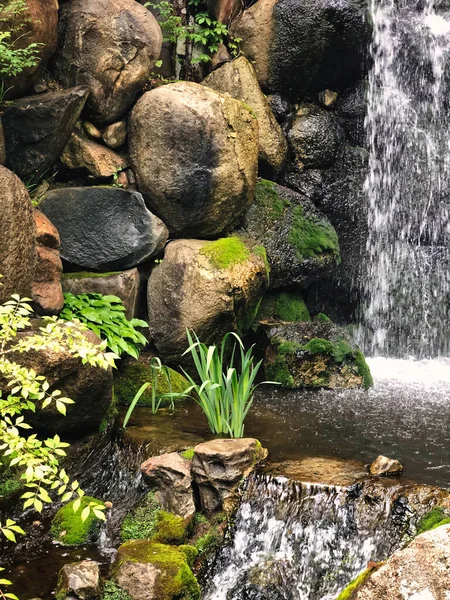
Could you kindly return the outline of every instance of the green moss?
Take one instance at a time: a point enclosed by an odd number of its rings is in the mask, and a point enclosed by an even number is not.
[[[190,448],[181,453],[181,456],[187,460],[192,460],[194,456],[194,448]]]
[[[291,230],[288,237],[290,243],[295,249],[297,257],[300,261],[326,253],[331,254],[338,260],[340,260],[339,245],[338,237],[334,228],[326,219],[315,216],[305,216],[304,210],[300,205],[293,208],[293,222]]]
[[[195,543],[195,547],[199,555],[204,556],[210,555],[216,551],[220,546],[222,542],[223,538],[217,526],[213,525],[204,535],[197,539]]]
[[[114,421],[118,414],[117,399],[115,393],[114,387],[113,385],[112,394],[112,399],[110,405],[106,414],[102,420],[99,426],[99,433],[104,433],[108,428],[110,424]]]
[[[361,350],[357,349],[355,353],[355,363],[358,369],[358,373],[363,379],[363,384],[365,389],[368,389],[373,386],[373,379],[369,367]]]
[[[109,272],[103,273],[95,272],[86,272],[62,273],[62,279],[75,279],[80,280],[78,279],[97,278],[103,278],[121,274],[123,272]]]
[[[5,458],[5,464],[2,464],[2,457],[0,457],[0,499],[5,499],[11,496],[22,488],[22,484],[19,478],[20,474],[12,469],[8,468],[8,464]],[[11,456],[7,458],[12,458]]]
[[[216,269],[227,269],[244,262],[250,258],[250,251],[243,241],[239,238],[235,236],[226,238],[222,238],[212,242],[208,242],[201,248],[200,253],[207,258]]]
[[[328,323],[332,322],[331,320],[326,314],[322,313],[318,313],[313,319],[314,322],[324,323]]]
[[[199,553],[196,547],[191,545],[181,545],[177,548],[182,552],[183,552],[186,558],[188,565],[192,568],[195,562],[195,560]]]
[[[288,388],[292,388],[294,384],[294,380],[290,372],[284,356],[278,355],[272,363],[266,364],[265,368],[265,372],[267,380],[279,383],[284,387]]]
[[[302,349],[301,345],[295,342],[289,341],[282,341],[278,346],[278,350],[279,354],[283,355],[290,354],[295,354],[297,351]]]
[[[420,519],[417,528],[417,535],[421,534],[425,532],[450,523],[450,518],[446,512],[440,507],[435,507]]]
[[[106,581],[104,585],[101,597],[101,600],[133,600],[131,596],[124,590],[118,586],[115,582],[111,581]]]
[[[187,521],[180,516],[160,510],[157,514],[156,521],[156,531],[152,538],[152,541],[165,544],[175,544],[177,545],[185,541],[187,533]]]
[[[100,521],[95,516],[92,512],[84,522],[81,519],[81,511],[91,502],[101,502],[93,497],[85,496],[82,499],[80,508],[75,514],[73,510],[75,500],[61,507],[56,514],[52,522],[50,531],[52,538],[66,546],[77,546],[88,542],[99,528]]]
[[[369,568],[364,571],[349,584],[339,595],[336,600],[350,600],[354,592],[366,581],[373,571],[373,568]]]
[[[301,294],[292,292],[282,292],[280,293],[274,293],[266,296],[262,302],[258,316],[259,320],[270,320],[290,322],[310,322],[311,318],[307,307]]]
[[[125,365],[116,376],[114,382],[114,390],[117,403],[121,405],[129,405],[140,388],[144,383],[152,381],[152,371],[150,366],[141,362],[130,362]],[[173,370],[169,368],[170,378],[170,385],[163,373],[159,372],[157,389],[159,394],[164,394],[170,392],[181,393],[189,387],[189,384],[185,377]],[[139,406],[146,406],[151,405],[151,384],[141,397],[138,403]]]
[[[163,576],[160,577],[158,583],[160,589],[158,597],[161,600],[168,600],[175,598],[182,600],[200,600],[200,588],[187,562],[185,553],[177,548],[173,546],[149,542],[144,540],[128,541],[118,549],[118,564],[128,561],[130,562],[149,563],[154,565],[163,572]]]
[[[335,348],[335,344],[328,340],[321,338],[312,338],[309,342],[301,347],[301,349],[308,352],[311,354],[326,354],[333,355]]]
[[[286,207],[290,206],[290,202],[281,198],[277,192],[274,182],[262,179],[258,179],[255,189],[255,204],[263,209],[264,209],[265,215],[271,220],[278,220],[282,218],[285,212]]]

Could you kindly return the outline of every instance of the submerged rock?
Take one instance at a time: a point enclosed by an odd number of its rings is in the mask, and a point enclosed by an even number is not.
[[[259,86],[256,74],[252,65],[243,55],[215,70],[203,80],[202,84],[219,92],[226,94],[245,103],[253,110],[258,120],[259,140],[259,157],[265,167],[272,171],[277,172],[282,169],[287,155],[287,143],[271,109]]]
[[[268,276],[263,248],[250,250],[239,238],[229,237],[212,242],[197,240],[178,240],[167,244],[163,261],[152,270],[148,285],[149,326],[155,346],[165,362],[178,366],[182,360],[190,365],[189,357],[181,358],[188,346],[186,328],[192,329],[205,344],[220,344],[224,335],[230,331],[246,332],[252,324],[258,304],[267,286]]]
[[[58,82],[67,87],[75,85],[87,85],[90,90],[88,106],[93,118],[100,123],[111,123],[121,117],[131,106],[147,80],[160,54],[162,39],[161,29],[150,11],[133,0],[73,0],[62,4],[60,9],[59,32],[59,48],[53,63],[53,73]]]
[[[129,147],[131,163],[137,179],[138,188],[144,196],[148,205],[167,225],[171,233],[177,237],[194,236],[209,238],[218,236],[237,222],[244,211],[252,203],[257,171],[258,153],[258,124],[250,109],[241,102],[194,83],[181,82],[162,86],[144,94],[133,109],[129,123]]]
[[[57,599],[69,599],[74,597],[81,600],[93,600],[99,597],[100,593],[100,573],[98,563],[87,560],[68,564],[63,567],[59,573],[56,595]]]
[[[399,461],[385,456],[380,455],[370,466],[369,471],[371,476],[385,476],[400,475],[403,471],[403,467]]]
[[[147,209],[141,194],[112,187],[58,188],[48,193],[40,204],[40,208],[58,229],[61,237],[61,257],[71,264],[94,270],[105,271],[128,269],[132,268],[156,255],[164,246],[168,234],[165,225]]]
[[[361,351],[351,339],[346,331],[330,322],[298,323],[278,323],[262,322],[259,330],[266,349],[264,363],[266,378],[280,383],[286,388],[326,388],[330,389],[351,388],[369,388],[373,383],[369,368]]]
[[[8,166],[22,178],[27,178],[31,176],[37,180],[47,172],[56,162],[60,156],[73,131],[78,118],[87,100],[89,91],[87,87],[78,86],[67,90],[50,92],[18,100],[3,113],[2,120],[4,129]]]
[[[313,204],[307,197],[270,181],[259,180],[256,187],[255,201],[246,214],[240,233],[260,244],[266,249],[270,270],[270,285],[271,289],[296,286],[307,288],[314,282],[327,276],[340,261],[339,241],[335,230],[329,221]]]
[[[267,450],[263,448],[258,440],[251,438],[244,438],[240,439],[219,439],[199,444],[194,449],[194,457],[192,463],[192,470],[194,481],[198,487],[202,509],[208,513],[224,510],[228,511],[232,509],[236,501],[236,495],[237,489],[243,477],[247,477],[259,462],[265,459],[267,455]]]

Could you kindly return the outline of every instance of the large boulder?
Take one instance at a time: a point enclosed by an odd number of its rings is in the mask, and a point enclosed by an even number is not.
[[[241,48],[245,56],[254,63],[263,89],[283,93],[294,99],[301,99],[326,89],[338,91],[347,87],[360,78],[366,67],[365,60],[371,37],[371,32],[365,0],[259,0],[239,16],[232,28],[233,35],[242,39]]]
[[[88,97],[88,88],[79,86],[68,90],[51,92],[18,100],[2,114],[7,156],[7,165],[23,179],[31,176],[38,178],[51,168],[60,156],[73,130]]]
[[[137,318],[139,313],[140,289],[141,285],[139,272],[137,268],[126,270],[127,271],[108,273],[83,272],[65,273],[62,278],[62,286],[63,292],[67,292],[76,295],[88,293],[94,293],[106,295],[114,295],[120,298],[126,310],[126,315],[128,319]]]
[[[73,399],[74,404],[67,405],[67,416],[62,415],[58,412],[54,403],[44,409],[28,413],[27,422],[37,429],[52,433],[73,433],[80,432],[84,433],[95,431],[105,417],[112,401],[112,371],[82,363],[81,358],[75,357],[67,350],[60,348],[50,350],[46,348],[24,352],[12,352],[8,358],[12,361],[16,361],[22,366],[28,369],[32,369],[39,375],[43,375],[50,384],[49,392],[55,389],[61,390],[63,396]],[[33,325],[32,329],[19,333],[16,340],[26,339],[38,332],[38,327],[44,324],[37,320]],[[92,332],[88,330],[83,330],[83,335],[89,344],[100,345],[100,339]],[[6,381],[0,379],[0,389],[6,389]]]
[[[57,314],[62,310],[64,304],[64,300],[61,283],[62,265],[59,252],[60,244],[59,232],[56,229],[43,213],[34,208],[34,217],[36,228],[36,265],[33,279],[32,290],[32,298],[36,306],[39,313],[48,315]]]
[[[331,389],[354,388],[369,388],[373,383],[369,368],[361,351],[351,339],[346,330],[329,322],[301,322],[297,323],[277,322],[261,322],[259,330],[262,345],[265,349],[264,368],[267,379],[281,383],[283,387],[296,389],[301,388],[322,388]]]
[[[163,261],[152,271],[148,285],[149,324],[151,335],[159,354],[170,364],[180,365],[181,356],[188,347],[186,328],[195,331],[201,341],[207,344],[219,344],[227,331],[244,331],[250,327],[260,299],[266,289],[268,276],[263,249],[250,251],[239,238],[224,238],[215,242],[208,242],[197,240],[177,240],[168,244]]]
[[[352,600],[380,600],[384,599],[395,600],[444,600],[450,597],[450,525],[444,525],[418,536],[407,548],[395,552],[384,565],[364,580],[359,587],[355,586],[353,592],[347,597]]]
[[[194,83],[180,82],[160,87],[144,94],[133,109],[129,124],[129,146],[131,163],[137,179],[138,188],[143,194],[149,207],[167,224],[171,233],[178,237],[186,236],[211,237],[218,236],[238,221],[243,212],[252,202],[258,162],[258,124],[251,111],[241,102]]]
[[[243,478],[248,476],[259,462],[265,459],[267,455],[267,450],[263,448],[258,440],[251,438],[243,438],[239,439],[218,439],[199,444],[194,449],[194,457],[192,463],[192,471],[194,480],[198,488],[202,510],[208,513],[224,510],[230,510],[235,505],[237,489]]]
[[[286,140],[265,97],[260,88],[254,68],[246,57],[242,56],[230,62],[225,64],[208,75],[202,84],[221,93],[228,94],[232,97],[245,103],[253,110],[258,120],[259,134],[259,157],[265,168],[275,172],[280,171],[283,167],[287,152],[287,145]]]
[[[14,48],[26,48],[31,44],[37,44],[36,62],[35,66],[27,68],[15,76],[2,78],[5,90],[11,88],[8,92],[8,97],[20,97],[32,87],[56,50],[58,37],[58,0],[26,0],[24,12],[16,12],[13,5],[17,4],[16,0],[4,0],[2,4],[0,31],[12,31],[11,39],[14,43]]]
[[[59,34],[59,47],[53,63],[53,73],[58,82],[65,87],[76,85],[87,85],[90,90],[88,105],[93,118],[100,123],[110,123],[116,121],[130,108],[146,82],[161,50],[162,38],[160,27],[151,13],[134,0],[73,0],[62,4],[60,11]]]
[[[339,244],[337,234],[330,222],[313,204],[307,197],[270,181],[259,180],[256,187],[255,201],[246,214],[240,233],[265,246],[271,271],[270,276],[270,285],[272,289],[296,285],[306,289],[313,282],[328,276],[340,261]]]
[[[61,257],[69,263],[92,270],[107,271],[129,269],[149,259],[162,250],[167,239],[167,230],[163,223],[147,209],[141,194],[112,187],[84,187],[82,188],[64,188],[56,189],[48,193],[40,205],[40,209],[58,229],[61,237]]]
[[[324,109],[311,104],[301,105],[296,114],[288,133],[288,140],[296,162],[299,168],[326,168],[332,165],[342,153],[344,149],[345,135],[340,123],[333,114]]]
[[[94,141],[89,139],[78,132],[73,132],[61,156],[61,162],[70,169],[83,169],[90,175],[97,178],[106,178],[111,177],[126,168],[129,165],[125,159],[110,149]]]
[[[2,276],[0,288],[0,303],[8,300],[12,293],[30,297],[36,259],[36,231],[31,202],[27,191],[24,185],[17,176],[4,167],[0,165],[0,211],[1,215],[0,236],[0,272]]]

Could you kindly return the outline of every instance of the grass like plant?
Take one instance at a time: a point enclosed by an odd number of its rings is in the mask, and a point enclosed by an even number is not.
[[[216,434],[226,434],[233,438],[244,437],[244,421],[253,402],[254,392],[259,384],[255,384],[255,379],[263,361],[254,364],[253,347],[246,351],[240,337],[235,332],[230,332],[224,336],[220,348],[214,345],[208,347],[198,339],[197,334],[187,331],[189,347],[184,354],[191,354],[201,383],[197,384],[191,376],[185,372],[187,378],[191,385],[191,389],[195,392],[195,399],[205,413],[211,431]],[[230,360],[226,361],[228,341],[231,336],[235,338]],[[239,354],[240,372],[235,365],[237,350]],[[261,382],[271,384],[276,382]]]

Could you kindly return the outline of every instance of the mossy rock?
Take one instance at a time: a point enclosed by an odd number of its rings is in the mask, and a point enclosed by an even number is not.
[[[323,388],[330,389],[363,388],[367,389],[373,385],[370,370],[361,351],[345,330],[329,322],[301,323],[269,323],[261,322],[259,330],[263,345],[266,349],[264,364],[266,379],[278,382],[287,388]]]
[[[450,517],[448,512],[441,507],[435,507],[421,518],[417,526],[417,536],[428,531],[435,529],[440,526],[450,524]]]
[[[228,269],[249,259],[250,255],[250,250],[242,240],[236,236],[232,236],[227,238],[222,238],[212,242],[207,242],[204,247],[200,250],[200,254],[208,258],[208,259],[213,266],[218,269]]]
[[[131,596],[124,590],[119,587],[114,581],[105,581],[102,592],[101,600],[132,600]]]
[[[185,552],[177,547],[143,540],[127,542],[119,547],[114,572],[118,573],[126,562],[149,564],[154,565],[160,572],[155,585],[158,600],[171,600],[175,598],[179,600],[200,600],[200,587],[189,565]]]
[[[188,525],[187,521],[180,516],[162,510],[158,501],[156,500],[154,492],[149,492],[138,506],[125,516],[121,530],[121,537],[122,541],[136,540],[141,539],[167,544],[181,544],[186,540]]]
[[[350,583],[339,595],[336,600],[351,600],[354,593],[369,577],[373,572],[375,568],[367,568]]]
[[[50,533],[53,539],[65,546],[78,546],[92,541],[97,533],[100,526],[100,520],[96,518],[92,511],[84,522],[81,519],[81,514],[84,508],[92,502],[99,503],[102,502],[90,496],[83,496],[79,510],[75,513],[73,509],[75,500],[61,507],[56,514],[51,524]]]
[[[302,294],[294,292],[280,292],[278,293],[272,293],[266,296],[261,303],[257,318],[260,320],[292,322],[310,322],[311,318],[308,309],[304,300]]]
[[[152,401],[152,393],[151,389],[152,375],[152,370],[149,364],[138,361],[126,363],[117,374],[114,380],[114,391],[116,400],[118,404],[127,406],[131,403],[135,395],[144,383],[150,382],[150,385],[141,397],[138,403],[139,406],[150,406]],[[174,370],[169,368],[170,386],[166,376],[162,372],[158,372],[158,376],[157,393],[161,395],[171,392],[178,393],[182,393],[189,387],[189,383],[184,376]]]
[[[237,232],[245,239],[253,240],[255,244],[262,244],[266,250],[270,271],[270,288],[275,289],[289,287],[295,285],[305,289],[313,283],[327,276],[340,262],[339,240],[333,225],[314,205],[307,197],[267,180],[259,179],[255,191],[255,201],[246,214],[242,228]]]
[[[61,277],[63,279],[71,279],[69,280],[75,279],[80,280],[84,279],[101,278],[109,277],[119,275],[124,271],[108,272],[98,272],[84,271],[82,272],[73,272],[63,273]]]

